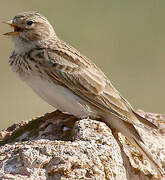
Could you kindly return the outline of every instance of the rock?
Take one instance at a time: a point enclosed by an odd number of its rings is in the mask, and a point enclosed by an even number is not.
[[[0,132],[0,179],[7,180],[41,179],[42,180],[63,180],[70,179],[76,180],[81,179],[90,180],[94,179],[99,180],[136,180],[163,179],[158,176],[148,161],[144,159],[142,155],[126,140],[126,138],[119,133],[119,136],[108,128],[103,122],[89,119],[78,120],[77,118],[66,113],[61,113],[60,111],[56,111],[30,121],[24,121],[13,125],[7,129]],[[153,122],[159,127],[158,131],[153,130],[145,127],[141,128],[137,128],[144,141],[154,155],[160,159],[163,168],[165,168],[165,115],[152,114],[139,111],[139,113]]]

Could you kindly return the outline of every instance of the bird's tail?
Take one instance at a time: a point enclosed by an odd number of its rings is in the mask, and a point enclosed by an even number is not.
[[[125,136],[126,136],[131,143],[136,147],[137,147],[140,152],[146,157],[158,173],[162,176],[163,176],[164,171],[161,167],[160,162],[154,158],[152,154],[151,154],[149,150],[144,143],[139,134],[135,128],[134,125],[128,122],[124,121],[119,117],[113,114],[109,114],[111,115],[105,117],[104,120],[105,123],[111,128],[116,130],[120,132]]]

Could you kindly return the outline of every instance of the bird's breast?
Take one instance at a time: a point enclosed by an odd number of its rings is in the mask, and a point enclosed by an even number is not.
[[[18,77],[29,85],[36,94],[37,94],[44,100],[49,104],[58,109],[69,113],[81,118],[83,117],[87,117],[91,116],[93,117],[97,116],[95,111],[91,105],[90,105],[80,97],[67,88],[60,85],[51,80],[39,66],[32,62],[24,56],[24,58],[18,55],[13,54],[10,58],[9,64],[10,64],[11,69],[17,76]]]

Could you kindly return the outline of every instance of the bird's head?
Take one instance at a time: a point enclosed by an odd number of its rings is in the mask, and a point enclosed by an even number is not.
[[[48,39],[56,35],[53,28],[47,19],[43,16],[38,13],[32,12],[23,12],[25,13],[21,13],[15,16],[12,20],[5,22],[4,23],[8,24],[13,27],[14,30],[11,32],[6,33],[3,35],[11,36],[14,41],[19,41],[21,40],[27,42],[31,42],[43,40]]]

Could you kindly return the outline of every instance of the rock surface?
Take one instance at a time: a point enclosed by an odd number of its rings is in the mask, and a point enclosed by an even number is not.
[[[90,180],[94,179],[99,180],[134,180],[165,179],[158,176],[148,161],[144,159],[142,155],[119,133],[119,136],[108,128],[104,123],[89,119],[79,120],[72,116],[58,111],[56,111],[30,121],[21,122],[13,125],[7,129],[0,132],[0,179],[9,180],[34,180],[32,179],[40,180],[61,180],[72,179],[76,180],[81,179]],[[165,115],[154,114],[141,111],[139,113],[155,123],[160,128],[157,132],[145,127],[141,128],[137,128],[144,141],[154,155],[160,159],[163,168],[165,169]]]

